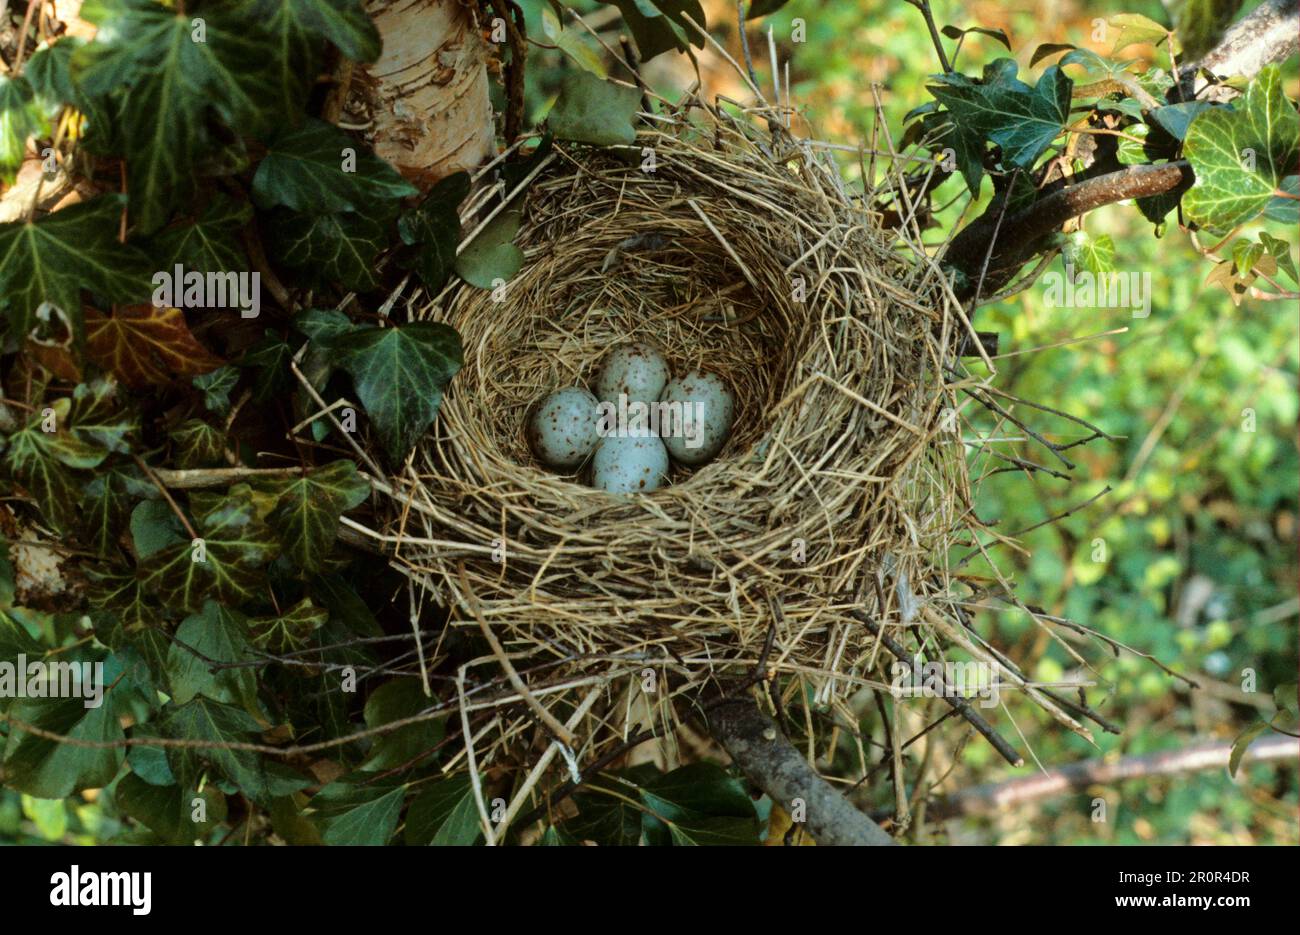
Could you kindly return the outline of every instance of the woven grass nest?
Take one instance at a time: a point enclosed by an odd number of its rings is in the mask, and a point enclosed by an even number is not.
[[[449,613],[449,625],[498,644],[469,667],[465,708],[496,713],[489,728],[467,727],[480,766],[504,756],[518,765],[535,761],[551,740],[538,715],[582,763],[641,729],[655,732],[669,761],[683,701],[709,679],[749,676],[763,656],[769,674],[794,677],[822,703],[836,706],[864,686],[887,684],[888,658],[853,611],[866,609],[880,624],[922,626],[952,620],[945,555],[968,521],[966,467],[958,437],[942,430],[943,412],[955,403],[943,372],[965,327],[935,265],[864,209],[875,193],[850,192],[825,149],[693,100],[670,117],[658,116],[627,151],[559,144],[520,202],[523,267],[500,294],[462,284],[443,292],[419,317],[449,323],[462,335],[465,359],[427,439],[416,451],[386,528],[400,564]],[[649,494],[612,496],[540,465],[527,443],[524,426],[532,406],[557,387],[589,385],[606,352],[626,340],[658,345],[677,375],[697,366],[724,376],[738,398],[735,428],[718,458],[693,471],[674,466],[671,483]],[[643,171],[641,153],[654,149],[654,172]]]

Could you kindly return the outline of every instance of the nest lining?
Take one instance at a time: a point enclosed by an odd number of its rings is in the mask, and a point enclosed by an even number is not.
[[[561,147],[524,198],[519,239],[526,260],[500,302],[487,290],[459,286],[424,309],[423,318],[447,322],[460,332],[466,355],[428,439],[418,448],[386,532],[398,540],[396,561],[449,611],[452,626],[490,627],[520,671],[541,663],[547,684],[615,684],[653,665],[680,688],[724,671],[750,671],[773,632],[769,669],[801,675],[827,701],[869,685],[883,663],[873,636],[848,612],[866,607],[883,623],[913,623],[898,583],[917,604],[944,605],[948,587],[943,556],[965,525],[966,477],[962,446],[940,432],[940,413],[954,402],[942,375],[960,329],[933,266],[909,256],[845,188],[832,161],[791,140],[778,158],[743,123],[711,110],[712,132],[703,134],[683,117],[637,138],[657,156],[653,175],[607,150]],[[603,356],[619,342],[644,340],[661,348],[676,376],[696,366],[724,376],[736,393],[736,425],[720,456],[695,471],[675,467],[671,484],[649,494],[612,496],[541,466],[526,443],[525,424],[532,405],[556,388],[590,384]],[[591,748],[627,732],[628,695],[592,721]],[[636,715],[651,722],[672,720],[672,705],[659,704]],[[530,721],[503,718],[497,749]]]

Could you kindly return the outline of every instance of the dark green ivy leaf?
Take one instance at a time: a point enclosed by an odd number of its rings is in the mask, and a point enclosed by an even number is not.
[[[60,799],[85,788],[102,787],[112,781],[124,759],[125,748],[86,747],[62,743],[24,732],[16,723],[11,722],[3,759],[6,786],[37,798]],[[87,708],[83,698],[28,698],[15,701],[9,710],[9,715],[43,730],[85,741],[112,742],[125,738],[110,693],[106,692],[99,707]]]
[[[268,68],[278,57],[269,34],[233,11],[206,7],[201,18],[146,0],[86,0],[80,16],[101,27],[95,39],[73,54],[73,78],[82,91],[101,100],[120,94],[121,140],[126,148],[132,221],[143,233],[153,232],[165,223],[173,207],[187,199],[194,190],[194,165],[215,146],[208,124],[209,113],[214,110],[232,130],[243,134],[264,132],[282,118],[271,99],[273,80]]]
[[[334,282],[356,291],[367,291],[376,287],[375,262],[378,253],[388,246],[388,226],[381,218],[352,212],[314,215],[277,210],[270,217],[270,237],[277,260],[298,271],[313,284],[323,285]]]
[[[312,798],[313,820],[320,829],[323,841],[328,845],[363,846],[381,846],[387,843],[396,830],[406,791],[406,785],[387,786],[382,784],[358,785],[341,782],[335,782],[325,787]]]
[[[167,661],[169,694],[176,704],[181,705],[200,695],[225,703],[238,704],[250,711],[256,711],[257,683],[254,669],[248,666],[213,670],[213,665],[220,663],[240,663],[252,660],[247,637],[248,619],[239,611],[206,600],[201,611],[186,618],[177,630]]]
[[[225,797],[215,788],[208,786],[200,793],[191,794],[175,785],[151,785],[135,774],[127,774],[120,779],[114,789],[114,801],[126,815],[149,828],[166,844],[177,846],[190,844],[215,828],[226,815]],[[193,821],[197,801],[201,801],[206,818],[205,823]]]
[[[309,118],[302,126],[284,131],[271,141],[266,155],[259,165],[252,184],[253,199],[261,209],[284,206],[306,214],[326,214],[338,212],[359,212],[370,216],[377,205],[418,194],[418,190],[408,182],[391,166],[346,132],[324,121]]]
[[[298,568],[312,573],[323,570],[336,539],[342,513],[357,506],[364,501],[370,490],[369,483],[357,473],[355,464],[351,460],[340,459],[301,476],[286,480],[264,481],[256,486],[276,495],[275,505],[268,517],[268,522],[279,538],[282,551]]]
[[[64,209],[39,220],[0,225],[0,305],[8,307],[11,334],[22,336],[30,332],[38,307],[47,302],[57,307],[71,324],[78,341],[84,336],[81,295],[83,288],[109,301],[134,302],[151,293],[149,260],[136,249],[117,242],[124,198],[118,195],[104,195],[90,201]]]
[[[239,708],[217,702],[203,696],[197,696],[185,705],[169,706],[170,712],[161,723],[164,733],[170,738],[202,742],[202,747],[167,747],[167,760],[173,774],[184,788],[196,788],[207,764],[237,786],[254,801],[264,802],[271,796],[272,778],[258,753],[246,750],[229,748],[231,744],[256,741],[259,725],[251,716]]]
[[[404,244],[417,247],[415,269],[431,294],[439,291],[454,268],[456,259],[456,250],[460,237],[460,223],[457,208],[469,192],[469,176],[463,172],[458,172],[442,180],[433,187],[417,207],[402,215],[399,221],[399,232]]]
[[[1015,77],[1016,67],[1011,59],[1000,59],[986,67],[984,82],[976,82],[963,75],[952,73],[933,77],[929,86],[931,92],[949,111],[958,125],[982,134],[1002,148],[1004,160],[1011,165],[1029,169],[1062,131],[1069,117],[1072,82],[1056,65],[1046,69],[1032,88]]]
[[[643,61],[672,49],[684,50],[691,44],[703,48],[704,38],[682,17],[684,13],[703,29],[708,29],[704,11],[698,0],[610,0],[623,14],[623,20],[634,37]]]
[[[351,375],[358,395],[387,454],[395,462],[401,460],[436,417],[444,388],[463,363],[460,335],[443,323],[417,322],[397,327],[364,329],[335,340],[333,354],[335,363]]]
[[[199,610],[207,599],[239,604],[251,598],[263,585],[266,569],[277,553],[275,538],[258,514],[250,488],[246,485],[235,485],[227,494],[192,493],[189,502],[196,518],[196,528],[201,544],[183,540],[156,550],[141,562],[143,584],[167,606],[190,611]]]
[[[479,814],[468,774],[460,774],[427,786],[414,800],[408,812],[404,841],[409,845],[462,846],[475,844],[482,835]]]
[[[248,269],[249,263],[240,241],[240,231],[252,216],[252,208],[247,204],[225,196],[219,196],[213,200],[198,218],[163,230],[151,239],[151,254],[156,257],[160,269],[170,271],[179,263],[188,271],[209,272],[238,272]]]
[[[31,84],[47,115],[53,116],[61,105],[75,103],[77,98],[70,72],[70,64],[74,52],[85,43],[83,39],[66,35],[49,44],[43,43],[33,54],[23,69],[23,75]]]

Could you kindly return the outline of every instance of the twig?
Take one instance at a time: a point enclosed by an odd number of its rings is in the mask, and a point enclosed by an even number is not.
[[[927,817],[940,820],[966,815],[976,815],[1025,804],[1093,786],[1149,777],[1224,768],[1228,765],[1232,744],[1227,741],[1194,745],[1184,749],[1122,758],[1114,762],[1093,759],[1071,764],[1040,774],[966,788],[952,796],[932,803]],[[1259,739],[1247,750],[1244,762],[1263,762],[1295,760],[1300,752],[1300,744],[1288,737],[1275,735]]]
[[[969,703],[954,691],[948,691],[946,685],[942,695],[943,700],[953,708],[981,734],[1007,762],[1014,766],[1023,766],[1023,759],[1017,751],[989,725],[987,721],[973,709]],[[885,633],[876,621],[863,611],[851,610],[850,615],[864,624],[896,658],[900,663],[911,671],[911,654],[889,635]]]

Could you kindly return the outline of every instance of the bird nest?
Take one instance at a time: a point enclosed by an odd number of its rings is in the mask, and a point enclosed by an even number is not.
[[[470,762],[553,763],[553,737],[570,763],[590,761],[640,731],[662,738],[670,754],[674,730],[707,680],[793,676],[818,703],[836,705],[864,686],[888,684],[888,663],[863,615],[879,626],[942,627],[955,620],[945,556],[971,523],[965,458],[952,416],[955,400],[950,368],[969,329],[943,278],[922,250],[867,209],[878,191],[850,192],[826,149],[694,100],[669,116],[658,116],[627,150],[558,144],[518,202],[523,269],[499,290],[450,287],[417,316],[453,326],[462,336],[465,363],[446,393],[437,421],[393,486],[386,536],[402,569],[446,610],[448,626],[483,649],[462,671],[462,709],[493,718],[465,725]],[[661,348],[675,375],[697,367],[724,376],[736,393],[735,426],[720,456],[698,469],[674,468],[670,484],[648,494],[610,495],[544,467],[531,451],[524,431],[531,408],[554,389],[588,384],[612,346],[642,340]]]

